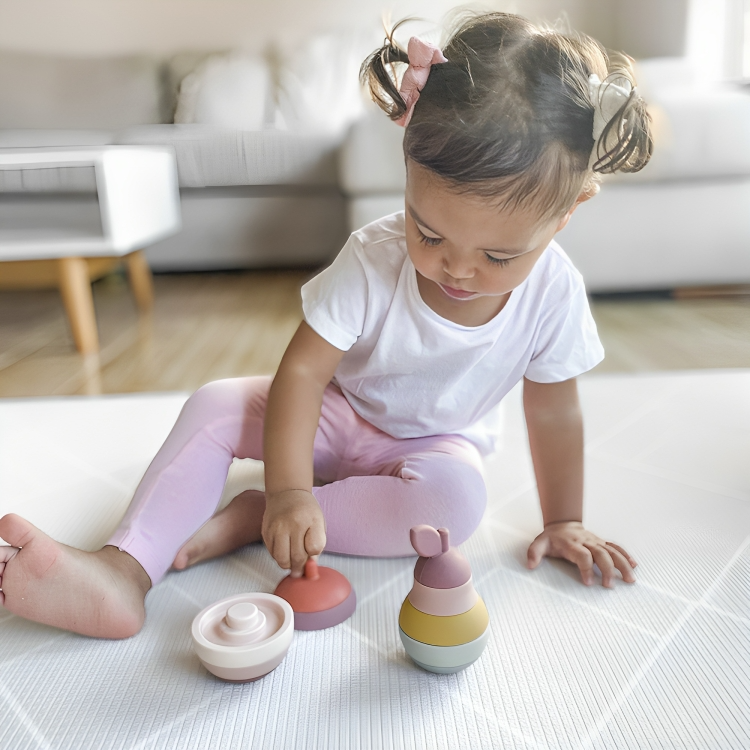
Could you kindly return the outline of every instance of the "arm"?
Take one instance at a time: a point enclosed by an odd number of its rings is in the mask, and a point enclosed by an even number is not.
[[[323,395],[344,353],[330,344],[302,322],[287,348],[271,387],[265,416],[264,437],[264,452],[266,487],[266,505],[261,534],[270,553],[282,568],[291,570],[294,577],[300,576],[308,556],[320,554],[325,546],[325,525],[321,509],[312,493],[313,479],[313,444],[320,417]]]
[[[534,569],[545,555],[564,558],[578,565],[584,584],[594,583],[593,564],[597,564],[602,574],[602,585],[610,587],[615,569],[620,570],[624,581],[633,582],[635,562],[626,551],[617,545],[604,541],[584,528],[582,523],[583,503],[583,424],[575,379],[554,383],[540,383],[524,379],[524,409],[545,529],[534,541],[528,549],[528,566]]]

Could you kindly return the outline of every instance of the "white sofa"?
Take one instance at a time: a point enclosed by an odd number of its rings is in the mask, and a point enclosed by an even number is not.
[[[638,80],[653,111],[657,137],[653,161],[639,174],[608,177],[597,197],[582,206],[558,239],[585,277],[590,292],[614,292],[696,286],[750,283],[750,92],[729,86],[708,88],[697,85],[684,59],[664,59],[640,62]],[[348,199],[348,220],[350,230],[403,207],[404,167],[401,146],[403,131],[376,110],[354,126],[342,150],[339,179]]]
[[[344,133],[318,127],[279,129],[268,118],[257,128],[172,123],[180,81],[204,62],[207,54],[181,54],[164,61],[141,56],[94,59],[59,58],[0,51],[0,149],[54,146],[95,146],[111,144],[166,145],[173,148],[177,159],[182,205],[183,232],[147,248],[148,259],[154,270],[170,271],[294,265],[314,266],[326,262],[346,239],[345,199],[338,185],[337,154]],[[52,222],[64,212],[66,225],[88,225],[97,211],[93,168],[63,168],[24,172],[0,171],[0,222],[12,216],[15,222],[28,215]]]

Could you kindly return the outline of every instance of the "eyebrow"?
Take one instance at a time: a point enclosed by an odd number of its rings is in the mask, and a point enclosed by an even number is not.
[[[409,206],[408,210],[415,222],[434,234],[442,238],[441,234],[432,228],[419,217],[411,206]],[[516,252],[512,250],[500,249],[494,249],[482,248],[482,252],[493,253],[501,253],[513,257],[517,257],[525,254],[525,251],[520,252]]]

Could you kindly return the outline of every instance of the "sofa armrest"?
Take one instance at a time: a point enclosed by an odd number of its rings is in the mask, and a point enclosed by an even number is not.
[[[339,162],[339,183],[346,196],[398,193],[404,191],[406,176],[402,143],[404,130],[390,121],[381,110],[371,111],[366,116],[355,122],[348,132],[341,150]]]

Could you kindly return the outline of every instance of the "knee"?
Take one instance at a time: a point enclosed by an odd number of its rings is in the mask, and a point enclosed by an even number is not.
[[[200,417],[203,422],[211,421],[229,414],[239,416],[246,412],[248,408],[252,408],[256,401],[263,401],[263,410],[272,378],[269,377],[254,377],[225,379],[209,382],[196,390],[187,401],[184,408],[185,414],[194,414]]]
[[[444,526],[450,530],[452,544],[459,544],[467,540],[479,526],[485,511],[487,499],[487,493],[482,473],[477,467],[459,459],[443,457],[440,462],[430,462],[429,466],[422,466],[420,472],[405,466],[404,478],[419,480],[422,484],[422,491],[428,498],[431,520],[425,522],[436,527]]]
[[[482,474],[474,467],[462,464],[449,471],[450,477],[444,477],[441,483],[441,494],[443,509],[446,519],[444,526],[450,530],[452,544],[457,545],[467,540],[477,529],[483,517],[486,508],[487,498],[487,492]]]

